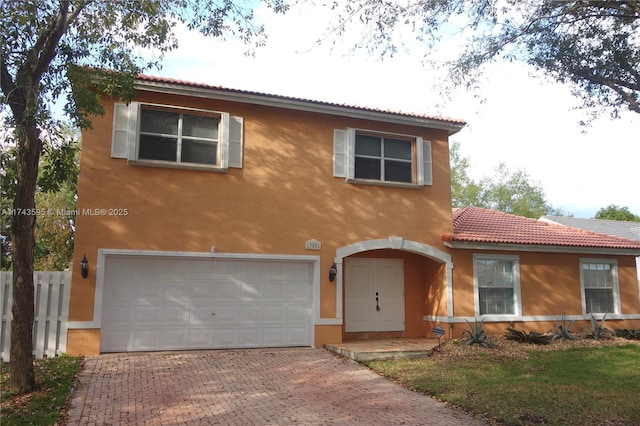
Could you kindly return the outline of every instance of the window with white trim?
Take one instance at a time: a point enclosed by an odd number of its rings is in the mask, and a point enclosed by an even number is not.
[[[219,148],[218,138],[219,132],[220,116],[188,113],[143,106],[140,113],[140,126],[138,152],[138,160],[150,160],[167,161],[181,163],[194,163],[218,166]]]
[[[112,158],[126,158],[129,163],[162,167],[197,168],[218,171],[226,171],[228,167],[242,168],[242,118],[221,112],[133,102],[129,105],[115,104],[112,146]]]
[[[474,279],[476,310],[477,315],[520,315],[520,305],[519,260],[517,256],[487,255],[474,255]]]
[[[594,313],[618,313],[618,285],[617,262],[614,260],[590,259],[580,259],[582,293],[584,310],[585,314]]]
[[[413,183],[413,146],[414,142],[409,139],[401,139],[397,137],[389,137],[356,133],[355,148],[355,154],[354,177],[357,179],[367,179],[378,180],[388,182],[398,182]]]
[[[346,178],[347,182],[418,187],[416,186],[432,185],[431,142],[415,135],[406,135],[348,128],[334,130],[334,176]]]

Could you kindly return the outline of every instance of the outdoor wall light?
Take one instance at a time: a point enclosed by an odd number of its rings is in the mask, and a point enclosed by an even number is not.
[[[334,281],[337,274],[337,267],[335,263],[335,261],[330,268],[329,273],[329,278],[330,282],[332,282]]]
[[[85,254],[83,257],[80,262],[81,273],[83,278],[87,278],[88,274],[88,261]]]

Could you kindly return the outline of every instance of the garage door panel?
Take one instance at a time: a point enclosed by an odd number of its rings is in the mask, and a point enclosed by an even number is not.
[[[282,322],[286,321],[285,310],[283,306],[279,305],[270,305],[264,307],[264,322]]]
[[[187,336],[183,327],[179,329],[166,329],[162,331],[162,349],[170,350],[171,349],[179,349],[187,347]]]
[[[110,306],[108,310],[103,310],[103,324],[107,324],[109,325],[116,326],[120,324],[129,324],[134,321],[135,315],[135,310],[133,304],[127,304],[125,305],[114,305]]]
[[[232,348],[237,347],[237,339],[236,328],[230,328],[216,327],[213,334],[213,347],[218,348]]]
[[[162,307],[151,305],[144,306],[140,306],[136,309],[135,314],[134,321],[138,324],[157,324],[162,321],[163,314],[162,311]]]
[[[240,311],[237,305],[216,305],[213,311],[216,314],[213,317],[213,321],[217,324],[233,324],[239,322],[240,316]]]
[[[300,327],[290,326],[285,328],[285,342],[289,345],[304,345],[307,338],[307,333],[306,326],[301,325]]]
[[[286,306],[286,322],[305,322],[308,317],[309,319],[310,312],[309,307],[302,305],[296,306]]]
[[[105,272],[101,342],[101,351],[143,351],[177,349],[193,349],[304,345],[312,345],[312,264],[308,262],[270,261],[246,259],[190,259],[162,258],[158,259],[115,256],[105,259]]]
[[[115,351],[127,351],[131,350],[131,333],[128,328],[124,329],[112,329],[103,327],[101,330],[101,339],[110,342],[110,350]]]
[[[223,302],[230,301],[235,302],[238,298],[237,294],[238,290],[237,286],[237,282],[226,279],[224,280],[214,280],[215,290],[215,300],[218,302]]]
[[[188,348],[199,348],[206,347],[210,346],[211,342],[211,337],[212,331],[210,327],[204,328],[189,328],[187,332],[188,338]]]
[[[267,282],[263,284],[263,300],[268,301],[277,301],[284,300],[288,292],[287,290],[288,284],[284,286],[282,282]]]
[[[188,311],[185,306],[179,305],[164,305],[162,310],[163,316],[162,322],[164,325],[171,326],[186,325],[188,322]]]
[[[253,306],[241,306],[241,315],[240,319],[241,323],[255,324],[262,322],[263,318],[263,310],[262,306],[255,305]]]
[[[262,342],[263,328],[259,327],[251,328],[250,327],[244,328],[245,327],[238,329],[238,347],[245,348],[259,347],[263,346]]]
[[[214,312],[212,306],[208,305],[191,305],[189,312],[189,325],[194,325],[211,324],[213,315]]]
[[[135,350],[143,351],[147,351],[158,350],[155,348],[161,348],[160,341],[161,333],[159,333],[154,329],[138,329],[134,334],[134,341],[133,343]]]

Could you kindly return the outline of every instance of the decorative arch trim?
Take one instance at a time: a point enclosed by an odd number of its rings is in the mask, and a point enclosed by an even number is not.
[[[395,249],[410,252],[428,257],[440,263],[446,263],[448,267],[452,263],[450,255],[440,250],[425,244],[405,239],[401,237],[390,237],[387,239],[367,240],[336,249],[336,262],[341,264],[343,258],[362,252],[380,249]]]

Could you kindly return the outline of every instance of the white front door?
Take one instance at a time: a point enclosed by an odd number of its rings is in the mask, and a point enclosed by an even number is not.
[[[355,259],[345,259],[346,272],[345,277],[345,332],[354,332],[405,331],[405,322],[404,280],[403,261],[398,259]]]

